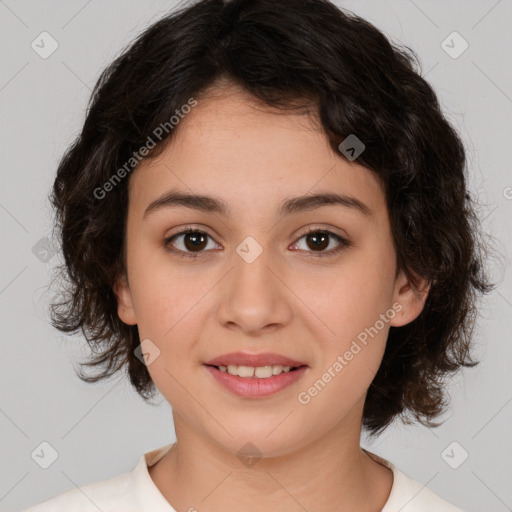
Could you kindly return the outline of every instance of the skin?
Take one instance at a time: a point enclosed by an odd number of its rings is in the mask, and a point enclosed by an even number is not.
[[[137,324],[141,340],[149,339],[161,352],[147,367],[156,386],[172,407],[177,444],[148,472],[159,490],[176,510],[224,511],[229,510],[310,512],[380,511],[387,500],[393,483],[393,473],[360,450],[362,411],[367,390],[381,362],[390,326],[400,327],[419,316],[429,290],[415,291],[402,273],[395,278],[396,261],[384,191],[377,177],[368,169],[333,152],[314,118],[265,108],[240,88],[225,84],[209,91],[177,126],[174,138],[158,158],[144,161],[130,176],[126,244],[126,274],[115,283],[119,317],[129,325]],[[238,397],[219,385],[202,364],[219,355],[240,350],[253,353],[276,352],[306,363],[310,367],[302,379],[271,397],[254,399]],[[402,308],[306,406],[298,402],[297,395],[312,386],[360,334],[396,304]],[[179,206],[159,210],[143,219],[144,210],[151,202],[173,187],[189,193],[215,195],[230,204],[230,217]],[[368,217],[353,209],[334,204],[276,218],[276,204],[293,196],[335,191],[358,198],[374,212]],[[208,234],[199,258],[185,258],[166,250],[164,239],[190,225]],[[309,227],[332,231],[353,243],[334,255],[314,256],[340,246],[333,237],[319,251],[303,232]],[[256,260],[248,264],[235,250],[247,236],[253,237],[264,250]],[[236,455],[248,441],[257,447],[263,456],[249,468]],[[169,244],[176,250],[194,252],[183,234]]]

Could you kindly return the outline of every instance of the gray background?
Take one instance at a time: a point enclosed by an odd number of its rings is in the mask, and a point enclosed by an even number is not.
[[[50,211],[47,199],[59,158],[77,134],[84,117],[86,101],[100,72],[134,36],[177,4],[160,0],[52,1],[0,0],[1,65],[0,70],[0,170],[1,174],[0,211],[2,242],[0,273],[0,305],[2,332],[0,419],[0,510],[19,510],[77,486],[103,480],[133,469],[141,454],[175,440],[170,407],[159,394],[156,405],[145,405],[120,375],[109,382],[89,386],[76,378],[73,367],[88,354],[80,337],[65,337],[48,324],[46,290],[59,255],[42,262],[32,248],[51,233]],[[484,302],[475,335],[475,356],[483,361],[477,368],[464,371],[450,383],[452,406],[444,424],[436,429],[396,424],[372,445],[364,438],[362,445],[395,463],[401,470],[467,511],[512,511],[511,461],[512,380],[511,373],[512,281],[509,270],[511,245],[512,181],[509,152],[511,139],[512,79],[510,65],[512,0],[461,1],[377,0],[336,2],[374,23],[391,38],[412,47],[420,56],[424,75],[433,85],[447,114],[465,139],[471,171],[471,187],[479,196],[484,229],[499,241],[498,247],[505,256],[503,266],[493,265],[493,276],[502,283]],[[48,59],[42,59],[30,46],[43,30],[49,32],[60,46]],[[42,469],[30,455],[45,440],[58,452],[58,459],[47,469]],[[442,47],[443,41],[456,30],[470,45],[458,58],[451,58]],[[461,40],[448,41],[458,51]],[[461,465],[465,452],[470,456]]]

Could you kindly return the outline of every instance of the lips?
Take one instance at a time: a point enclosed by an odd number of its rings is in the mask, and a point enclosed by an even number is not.
[[[270,365],[278,365],[296,367],[307,366],[307,364],[303,362],[289,358],[279,354],[267,352],[263,353],[253,354],[242,352],[236,352],[222,355],[203,363],[211,366],[225,366],[232,365],[258,367]]]
[[[242,377],[224,372],[212,365],[204,365],[205,369],[213,379],[213,383],[218,383],[222,388],[228,391],[232,394],[245,399],[265,399],[277,394],[294,385],[299,381],[304,378],[309,370],[308,366],[304,365],[299,368],[270,377],[266,378],[248,377]]]

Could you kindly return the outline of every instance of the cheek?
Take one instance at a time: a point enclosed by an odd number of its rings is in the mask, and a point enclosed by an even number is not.
[[[308,318],[311,323],[310,328],[313,332],[324,333],[325,338],[336,344],[344,345],[347,341],[355,337],[366,328],[370,328],[389,309],[393,288],[392,273],[382,264],[372,258],[366,258],[362,255],[342,262],[330,271],[317,272],[313,275],[302,274],[300,279],[296,280],[294,291],[302,300],[309,311],[308,315],[304,309],[303,318]]]
[[[190,280],[179,279],[175,275],[170,278],[141,280],[139,292],[140,310],[137,314],[139,335],[141,339],[149,339],[153,348],[159,356],[147,367],[154,384],[172,407],[179,411],[186,410],[190,395],[183,390],[190,386],[190,372],[194,371],[200,360],[197,343],[204,328],[205,318],[204,306],[207,302],[201,301],[207,290],[200,286],[193,286]]]
[[[140,242],[129,245],[128,269],[130,278],[130,286],[132,290],[139,328],[144,330],[146,336],[162,339],[167,332],[186,315],[189,310],[199,301],[204,291],[185,264],[178,264],[154,241],[149,241],[141,237]]]
[[[137,311],[138,326],[140,335],[153,339],[167,351],[177,352],[179,347],[185,347],[188,339],[197,339],[196,335],[201,329],[201,323],[198,317],[201,313],[201,301],[206,291],[201,287],[195,287],[192,282],[175,279],[170,280],[158,279],[153,282],[149,280],[142,281],[140,290],[137,296],[139,307]]]
[[[166,369],[173,373],[178,368],[190,365],[191,352],[190,348],[191,340],[199,339],[200,323],[197,316],[201,309],[201,299],[206,290],[195,281],[188,278],[185,272],[180,272],[179,265],[172,268],[144,258],[135,252],[132,256],[132,266],[130,270],[130,284],[140,340],[151,340],[149,344],[159,356],[147,369],[158,388],[162,379],[169,379]]]
[[[320,379],[319,385],[330,389],[322,393],[324,400],[328,401],[344,397],[349,401],[365,393],[380,365],[384,352],[390,324],[395,312],[391,307],[390,300],[392,292],[392,272],[385,266],[386,260],[360,254],[361,256],[342,263],[333,272],[308,278],[302,277],[296,288],[298,296],[302,298],[307,306],[300,315],[306,322],[306,330],[315,334],[320,356],[313,381]]]
[[[381,364],[386,345],[390,321],[394,312],[382,307],[376,307],[380,302],[362,293],[355,293],[352,297],[338,295],[335,299],[325,302],[323,309],[324,313],[322,320],[329,324],[329,329],[325,329],[322,322],[312,321],[308,328],[317,333],[324,332],[326,337],[316,336],[318,360],[310,376],[301,390],[302,396],[297,397],[299,404],[304,405],[307,412],[306,418],[315,418],[322,417],[325,424],[335,424],[339,419],[347,414],[363,399]],[[381,314],[388,317],[388,321],[382,320]]]

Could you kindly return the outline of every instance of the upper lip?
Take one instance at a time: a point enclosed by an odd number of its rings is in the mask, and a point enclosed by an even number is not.
[[[217,366],[224,365],[222,366],[233,365],[259,367],[269,365],[278,365],[296,367],[307,365],[305,363],[292,359],[276,353],[272,353],[268,352],[255,354],[241,352],[232,353],[221,355],[204,363],[207,365]]]

